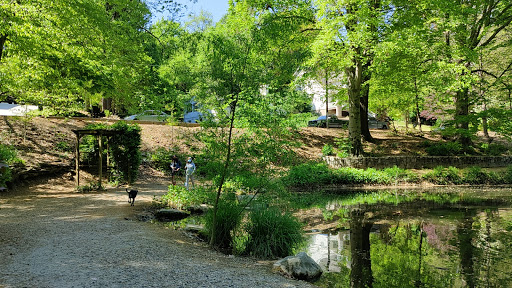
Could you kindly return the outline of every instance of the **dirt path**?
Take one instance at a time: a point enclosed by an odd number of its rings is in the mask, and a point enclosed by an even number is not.
[[[152,200],[153,195],[162,195],[166,189],[165,183],[139,184],[140,191],[134,207],[129,206],[125,189],[110,189],[105,192],[81,194],[73,191],[73,182],[66,179],[55,179],[22,187],[10,192],[0,194],[0,288],[13,287],[313,287],[307,283],[290,280],[270,272],[268,263],[258,263],[252,259],[231,257],[207,249],[203,244],[192,241],[181,232],[166,229],[159,225],[137,221],[135,216]]]

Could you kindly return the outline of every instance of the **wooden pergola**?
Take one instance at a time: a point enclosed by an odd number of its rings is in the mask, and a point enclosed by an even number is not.
[[[99,179],[98,183],[99,187],[102,187],[101,182],[102,184],[103,156],[103,144],[102,137],[105,136],[108,138],[114,135],[118,134],[118,131],[109,130],[105,129],[79,129],[77,130],[72,130],[76,136],[75,155],[76,159],[75,163],[76,165],[75,169],[76,173],[76,186],[78,187],[80,183],[80,153],[79,144],[80,140],[83,136],[90,135],[95,136],[98,141],[99,149],[99,162],[98,167],[99,175]],[[107,167],[109,166],[110,162],[109,156],[107,152]],[[107,141],[107,150],[108,148],[108,139]]]

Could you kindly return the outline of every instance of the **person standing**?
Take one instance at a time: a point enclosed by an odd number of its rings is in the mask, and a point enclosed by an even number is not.
[[[193,187],[195,187],[193,180],[193,175],[196,169],[195,163],[193,161],[192,157],[189,157],[185,166],[186,171],[186,175],[185,186],[187,189],[188,191],[189,187],[189,180]]]
[[[170,164],[171,172],[171,179],[173,187],[175,184],[176,186],[175,175],[178,174],[181,168],[181,163],[176,155],[173,155],[172,158],[172,163]]]

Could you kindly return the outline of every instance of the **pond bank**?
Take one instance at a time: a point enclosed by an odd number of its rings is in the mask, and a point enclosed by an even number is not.
[[[269,264],[261,264],[253,259],[234,257],[213,251],[204,245],[192,240],[179,231],[167,229],[159,225],[137,221],[137,214],[143,212],[145,207],[150,205],[154,195],[164,195],[169,181],[165,178],[145,177],[134,185],[140,190],[134,207],[129,205],[124,188],[109,188],[103,192],[89,193],[76,193],[73,181],[63,177],[51,179],[40,179],[27,185],[21,185],[8,192],[0,193],[0,259],[0,287],[280,287],[313,287],[308,283],[286,279],[270,272]]]

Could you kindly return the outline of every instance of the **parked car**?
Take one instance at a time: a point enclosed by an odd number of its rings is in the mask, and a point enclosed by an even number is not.
[[[389,121],[385,120],[378,120],[373,113],[369,112],[368,117],[368,125],[369,129],[389,129],[390,125]]]
[[[166,121],[169,116],[170,118],[170,115],[158,110],[147,110],[143,112],[138,114],[128,116],[123,119],[126,120],[135,120],[154,121]]]
[[[338,119],[337,116],[333,115],[329,115],[328,119],[330,128],[335,128],[348,127],[348,125],[349,121],[347,120]],[[316,120],[312,120],[308,121],[308,127],[321,127],[323,128],[327,127],[327,117],[325,116],[319,116]]]

